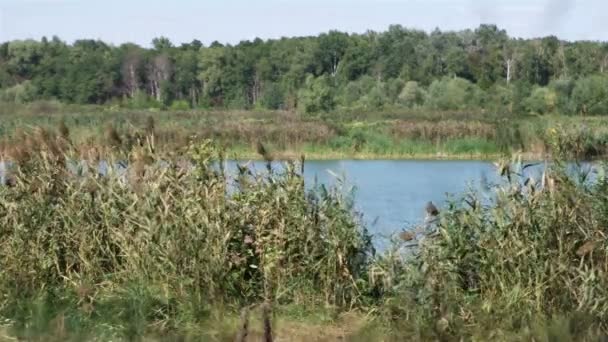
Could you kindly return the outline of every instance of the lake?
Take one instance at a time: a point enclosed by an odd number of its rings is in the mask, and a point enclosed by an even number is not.
[[[347,185],[356,186],[355,200],[356,210],[363,214],[364,220],[378,243],[383,237],[421,223],[424,218],[424,209],[427,202],[432,201],[440,208],[445,204],[449,195],[459,195],[470,189],[481,191],[483,181],[495,182],[499,179],[492,163],[484,161],[443,161],[421,160],[334,160],[332,161],[307,161],[305,165],[305,183],[310,187],[316,181],[323,184],[331,185],[336,183],[336,175],[343,176],[347,181]],[[249,166],[256,171],[265,172],[265,162],[249,162]],[[535,173],[538,180],[543,166],[537,166],[527,169],[526,174]],[[231,161],[227,163],[228,173],[236,174],[236,161]],[[6,167],[4,163],[0,162],[0,180],[3,180]],[[99,167],[101,173],[106,173],[107,165],[102,162]]]
[[[362,213],[371,233],[378,239],[400,230],[422,222],[425,214],[424,208],[428,201],[432,201],[439,207],[445,204],[448,194],[460,195],[471,187],[481,191],[482,178],[493,182],[497,180],[496,170],[492,163],[483,161],[444,161],[410,160],[336,160],[332,161],[307,161],[305,165],[305,183],[310,186],[314,183],[316,177],[318,182],[325,184],[335,184],[336,175],[344,176],[348,183],[356,187],[355,208]],[[265,170],[265,164],[261,162],[252,162],[252,167],[261,172]],[[236,169],[236,162],[229,162],[227,170]]]

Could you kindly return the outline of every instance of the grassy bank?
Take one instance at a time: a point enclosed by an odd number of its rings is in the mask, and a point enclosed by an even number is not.
[[[305,155],[307,160],[334,160],[343,159],[366,160],[405,160],[409,159],[422,160],[446,159],[453,160],[459,159],[472,160],[494,160],[501,155],[491,142],[472,139],[461,139],[447,142],[445,146],[438,147],[422,141],[404,141],[375,148],[365,148],[356,151],[349,147],[340,147],[305,145],[293,150],[283,150],[270,144],[265,145],[272,153],[273,158],[279,160],[295,160]],[[242,160],[259,160],[264,159],[250,146],[233,146],[227,149],[227,157]]]
[[[212,139],[224,146],[231,158],[258,158],[257,145],[262,142],[277,158],[299,157],[303,153],[310,159],[491,159],[501,155],[518,152],[540,160],[549,154],[556,133],[578,139],[573,149],[589,158],[605,155],[608,148],[608,119],[601,117],[538,116],[528,117],[509,117],[479,112],[451,112],[411,110],[401,111],[331,113],[313,116],[277,111],[178,111],[134,110],[105,106],[72,106],[51,102],[38,102],[27,105],[14,106],[0,109],[0,140],[20,131],[27,131],[36,126],[54,129],[61,121],[70,129],[72,141],[93,146],[104,144],[109,127],[125,137],[124,144],[128,144],[153,129],[155,133],[155,147],[167,151],[176,150],[187,145],[192,138]]]
[[[404,245],[413,242],[396,239],[387,251],[377,255],[360,217],[353,210],[353,195],[339,188],[304,189],[301,165],[291,161],[283,171],[256,175],[243,168],[230,192],[225,174],[214,162],[224,158],[225,152],[209,141],[196,142],[169,154],[153,148],[151,135],[144,137],[147,144],[123,148],[124,136],[118,135],[96,154],[87,154],[88,162],[128,158],[132,163],[124,179],[114,172],[103,178],[85,167],[76,173],[66,168],[66,159],[72,159],[82,151],[65,129],[16,136],[2,157],[16,162],[9,174],[10,186],[0,187],[0,313],[3,337],[36,340],[209,340],[228,341],[244,331],[257,338],[266,333],[295,340],[539,340],[598,340],[608,332],[608,247],[605,229],[608,210],[608,181],[600,171],[594,183],[583,182],[585,174],[568,174],[559,159],[570,158],[576,142],[556,134],[552,148],[556,162],[540,179],[520,179],[521,166],[504,160],[498,169],[508,183],[495,187],[497,202],[487,203],[479,193],[462,194],[441,211],[436,232],[421,242],[414,257]],[[169,168],[159,167],[155,160],[169,161]],[[183,168],[184,161],[195,164],[196,168]],[[270,156],[260,147],[264,159]]]

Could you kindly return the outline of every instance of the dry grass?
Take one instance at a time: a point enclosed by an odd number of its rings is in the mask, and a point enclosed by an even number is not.
[[[65,166],[81,149],[63,142],[65,138],[43,129],[18,137],[36,142],[22,149],[10,148],[5,157],[15,162],[11,175],[16,180],[12,187],[0,187],[0,289],[11,299],[0,302],[0,315],[17,319],[17,326],[28,326],[32,314],[29,308],[22,312],[23,303],[41,303],[40,328],[45,332],[64,311],[81,321],[77,324],[66,317],[66,332],[101,318],[128,338],[157,331],[161,335],[175,330],[183,321],[194,322],[208,318],[209,310],[224,306],[229,310],[261,301],[303,305],[327,305],[343,311],[361,303],[365,285],[355,281],[363,278],[371,250],[370,238],[351,210],[351,201],[338,190],[305,190],[300,166],[290,162],[285,170],[264,175],[241,174],[229,192],[231,181],[218,165],[223,165],[223,152],[207,141],[194,144],[171,158],[155,155],[152,144],[125,149],[125,139],[110,127],[106,135],[107,143],[95,158],[112,163],[124,154],[131,163],[125,179],[112,168],[106,177],[99,177],[93,168],[77,174]],[[190,161],[190,171],[186,172],[178,165],[181,158]],[[168,166],[159,166],[154,160],[163,160]]]
[[[389,123],[391,133],[395,138],[418,139],[434,141],[444,141],[449,139],[473,137],[486,139],[490,140],[496,138],[496,129],[494,125],[477,121],[464,121],[446,120],[437,122],[425,121],[413,121],[397,120]]]
[[[162,340],[233,339],[240,323],[234,316],[241,308],[269,301],[275,313],[265,320],[253,317],[249,326],[252,337],[269,326],[277,340],[288,338],[319,341],[380,339],[391,340],[415,339],[528,340],[596,340],[606,332],[608,317],[608,251],[606,227],[608,223],[608,180],[601,171],[590,184],[588,175],[570,172],[561,158],[583,155],[585,140],[555,131],[547,143],[556,160],[540,179],[522,178],[520,162],[504,161],[499,169],[507,181],[493,188],[495,198],[492,202],[473,192],[441,210],[437,236],[427,238],[417,254],[404,253],[399,243],[387,252],[373,257],[369,235],[352,209],[352,198],[337,189],[318,188],[305,190],[300,165],[290,161],[284,171],[253,175],[245,167],[232,181],[221,168],[224,152],[209,141],[199,141],[171,154],[158,153],[153,143],[158,130],[149,126],[148,133],[131,144],[126,134],[109,127],[105,145],[80,147],[65,133],[40,129],[12,134],[17,143],[5,142],[1,156],[14,162],[11,187],[0,187],[0,289],[5,295],[0,303],[0,316],[9,321],[7,334],[25,339],[135,339],[150,335]],[[103,178],[91,169],[78,173],[70,171],[68,162],[87,154],[89,165],[100,160],[128,160],[131,165],[125,178],[114,168]],[[299,315],[285,314],[286,306],[308,308]],[[257,147],[269,164],[273,157],[263,144]],[[327,320],[309,321],[330,311]],[[167,166],[159,167],[157,160],[167,161]],[[356,309],[363,314],[349,316]]]

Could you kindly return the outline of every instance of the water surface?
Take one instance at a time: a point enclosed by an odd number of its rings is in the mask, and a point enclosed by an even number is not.
[[[375,238],[377,243],[394,233],[421,223],[424,218],[424,209],[427,202],[432,201],[441,209],[451,195],[458,196],[469,190],[474,190],[483,193],[485,184],[497,182],[498,178],[495,168],[490,162],[482,161],[388,160],[336,160],[332,161],[306,161],[304,177],[306,185],[310,188],[316,182],[332,186],[337,183],[336,175],[347,179],[347,185],[356,187],[355,200],[355,209],[363,215],[364,221]],[[539,180],[543,168],[542,163],[526,169],[525,174]],[[0,184],[4,184],[8,163],[0,161]],[[265,172],[265,164],[261,162],[249,162],[250,167],[259,172]],[[235,175],[237,162],[231,161],[226,164],[229,174]],[[102,161],[98,166],[98,172],[105,175],[108,171],[108,164]],[[124,163],[113,167],[120,174],[124,174],[128,166]],[[79,174],[79,163],[70,163],[70,168],[75,174]],[[274,163],[275,167],[280,167],[281,163]]]
[[[333,161],[307,161],[305,166],[305,183],[309,186],[315,183],[315,177],[318,182],[330,185],[336,183],[336,175],[344,176],[348,183],[356,187],[355,208],[362,213],[371,232],[378,237],[387,236],[397,231],[420,223],[424,218],[424,209],[427,202],[432,201],[439,207],[445,204],[449,195],[459,195],[470,189],[481,190],[482,181],[493,181],[497,180],[495,168],[490,162],[478,161],[375,160],[337,160]],[[262,162],[254,162],[252,166],[260,172],[266,168]],[[232,162],[228,164],[228,171],[236,169],[236,163]]]

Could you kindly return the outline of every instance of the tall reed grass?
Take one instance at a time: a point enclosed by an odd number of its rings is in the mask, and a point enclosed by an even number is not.
[[[385,297],[382,309],[400,335],[412,339],[521,340],[600,340],[608,332],[608,247],[605,224],[608,182],[603,173],[603,166],[598,166],[599,173],[592,176],[585,167],[572,174],[572,165],[558,162],[550,166],[538,180],[521,175],[522,166],[514,169],[513,164],[503,163],[499,168],[507,183],[493,186],[493,200],[489,201],[477,192],[471,192],[452,202],[443,212],[435,232],[425,240],[413,258],[404,259],[398,248],[384,255],[372,266],[372,272],[381,276]]]
[[[337,188],[318,186],[309,191],[303,185],[303,162],[288,162],[285,168],[272,168],[273,158],[263,143],[256,147],[269,166],[265,173],[255,174],[243,166],[233,178],[222,169],[225,152],[210,140],[199,140],[169,154],[155,149],[156,124],[149,123],[139,139],[114,127],[107,128],[105,145],[80,147],[72,141],[69,130],[61,126],[58,134],[43,129],[13,134],[16,143],[6,143],[1,158],[12,161],[10,186],[0,186],[0,314],[11,336],[43,340],[139,339],[143,337],[224,340],[232,338],[238,325],[250,327],[248,320],[238,323],[234,316],[244,308],[265,308],[263,327],[278,335],[270,309],[278,315],[299,307],[308,316],[337,316],[337,312],[365,312],[367,324],[362,324],[360,333],[369,339],[510,340],[598,340],[608,332],[608,244],[606,238],[608,184],[602,164],[596,164],[595,174],[571,172],[573,157],[585,157],[577,150],[581,140],[559,130],[548,132],[548,152],[554,156],[542,176],[534,179],[524,174],[525,165],[507,160],[496,165],[506,182],[489,186],[490,199],[477,192],[466,193],[441,209],[435,232],[418,242],[418,250],[412,253],[398,240],[387,252],[375,255],[370,236],[353,209],[353,197]],[[100,161],[128,160],[130,165],[126,175],[113,168],[102,177],[92,165]],[[72,160],[87,159],[75,173]]]
[[[96,319],[117,329],[118,335],[129,339],[149,333],[164,334],[190,323],[202,322],[217,308],[232,310],[262,302],[307,306],[320,306],[346,310],[362,303],[366,291],[365,274],[373,252],[370,237],[353,212],[351,198],[340,190],[321,187],[311,191],[305,190],[300,166],[293,161],[284,170],[256,176],[245,169],[233,180],[223,170],[223,151],[206,140],[193,144],[170,160],[162,157],[170,166],[158,166],[153,148],[136,146],[122,151],[124,137],[109,127],[107,148],[94,158],[108,161],[110,165],[126,153],[132,162],[127,180],[111,168],[106,176],[99,176],[94,167],[75,174],[65,166],[79,153],[64,137],[42,130],[35,136],[25,136],[36,142],[18,154],[11,150],[4,156],[14,161],[12,187],[0,187],[0,288],[3,295],[0,305],[0,316],[12,318],[16,329],[32,337],[48,323],[31,330],[32,321],[48,315],[65,321],[66,330],[82,328]]]

